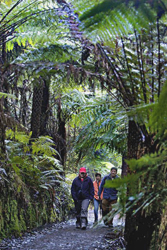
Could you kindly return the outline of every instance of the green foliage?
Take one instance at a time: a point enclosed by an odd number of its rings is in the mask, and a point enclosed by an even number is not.
[[[160,208],[164,207],[167,201],[166,196],[167,198],[166,179],[166,173],[167,169],[166,160],[166,151],[160,154],[145,155],[137,160],[132,159],[128,161],[128,164],[132,172],[132,173],[121,179],[117,179],[112,181],[106,181],[105,187],[118,189],[120,198],[119,203],[119,209],[121,206],[123,211],[122,216],[123,216],[125,212],[129,211],[133,208],[133,216],[140,211],[146,211],[147,216],[148,215]],[[128,192],[128,196],[125,191],[128,186],[129,194]]]
[[[150,13],[150,8],[148,9],[147,1],[143,0],[144,1],[140,1],[140,7],[138,1],[133,1],[135,0],[129,1],[120,1],[122,0],[116,1],[112,1],[104,0],[102,1],[97,1],[92,5],[93,6],[89,5],[89,10],[86,10],[83,15],[82,15],[80,19],[83,20],[84,20],[100,13],[108,13],[109,10],[112,10],[118,8],[122,10],[122,8],[129,10],[128,7],[134,7],[138,9],[139,8],[143,8],[144,13],[144,6]],[[148,14],[147,17],[150,18],[150,15],[147,13]],[[151,21],[151,20],[152,19],[148,20]],[[128,4],[129,2],[129,6]],[[100,19],[99,21],[101,21]]]
[[[166,201],[162,197],[166,196],[165,182],[166,166],[166,144],[165,140],[166,132],[166,112],[162,105],[166,103],[166,85],[165,85],[158,104],[151,104],[158,101],[161,87],[165,80],[166,50],[163,23],[158,23],[155,27],[156,19],[161,17],[157,9],[162,11],[162,15],[167,10],[163,1],[152,1],[152,10],[146,1],[129,1],[110,1],[106,0],[96,1],[73,1],[82,20],[93,41],[102,41],[103,45],[98,44],[91,49],[90,59],[81,70],[80,65],[80,43],[70,32],[69,18],[67,12],[58,10],[57,5],[54,1],[21,1],[3,2],[1,25],[1,42],[6,43],[6,50],[9,56],[8,62],[13,61],[13,65],[22,70],[26,70],[26,77],[19,78],[20,87],[24,86],[22,80],[29,78],[29,86],[36,79],[40,77],[51,76],[51,90],[56,93],[53,98],[62,96],[62,119],[69,122],[73,136],[71,140],[75,141],[75,149],[70,149],[69,153],[75,153],[76,171],[80,160],[92,169],[104,170],[104,163],[111,160],[112,155],[110,151],[127,152],[126,146],[128,129],[127,130],[128,119],[136,121],[139,126],[146,125],[147,132],[152,131],[157,134],[157,138],[165,143],[158,152],[148,155],[144,155],[141,159],[128,161],[132,174],[122,179],[107,183],[105,186],[119,188],[119,200],[117,213],[122,211],[122,215],[133,208],[134,215],[141,211],[148,214],[164,205]],[[55,158],[57,151],[54,149],[55,145],[50,137],[40,137],[29,144],[31,134],[28,135],[17,131],[7,131],[7,138],[6,143],[8,162],[3,162],[0,171],[3,182],[9,173],[14,177],[17,184],[13,189],[16,193],[21,193],[27,184],[35,193],[37,189],[48,194],[56,184],[67,190],[69,186],[63,183],[64,179],[61,175],[62,167]],[[74,86],[74,81],[85,86],[89,80],[93,85],[100,86],[107,91],[109,95],[90,97],[90,93],[86,96],[77,91],[62,95],[62,91],[69,83]],[[35,226],[36,212],[31,203],[28,208],[28,214],[31,226]],[[48,221],[46,205],[42,198],[43,216],[37,219],[39,224]],[[14,216],[15,224],[12,219],[12,228],[20,233],[19,220]],[[17,210],[17,204],[13,203],[13,210]],[[18,79],[15,70],[11,73]],[[126,191],[128,186],[129,192],[126,198]],[[74,172],[74,159],[72,159],[73,171]],[[50,214],[54,217],[54,212],[51,210]],[[6,98],[11,96],[0,94]],[[60,204],[61,198],[56,201]],[[28,196],[26,191],[23,196]],[[94,87],[94,93],[98,89]],[[56,105],[54,100],[52,106]],[[95,62],[97,67],[93,67]],[[68,65],[73,62],[73,66]],[[117,156],[114,162],[117,162]]]
[[[161,11],[161,16],[166,10],[166,6],[162,4],[164,1],[158,4],[156,0],[154,0],[150,6],[146,0],[138,2],[139,1],[127,1],[121,0],[117,1],[111,0],[96,1],[92,0],[91,2],[87,3],[87,1],[77,1],[73,0],[72,2],[76,8],[77,13],[80,13],[80,20],[84,22],[83,27],[84,30],[90,38],[97,42],[98,41],[104,42],[104,40],[109,42],[111,40],[110,44],[112,44],[113,39],[117,39],[118,36],[128,36],[135,28],[139,33],[142,32],[141,27],[145,29],[149,29],[149,24],[156,21],[157,14]]]
[[[166,154],[167,156],[166,137],[166,126],[165,122],[167,116],[165,107],[166,99],[166,83],[163,88],[158,102],[155,104],[140,107],[139,117],[137,116],[138,112],[137,109],[130,111],[130,115],[140,123],[147,122],[149,127],[150,131],[155,133],[155,139],[158,139],[157,152],[149,154],[150,155],[146,154],[137,160],[135,159],[127,160],[128,165],[130,169],[130,174],[123,178],[112,181],[113,182],[109,181],[106,183],[106,187],[113,187],[118,189],[120,198],[117,205],[116,210],[122,216],[129,211],[132,212],[132,216],[136,216],[140,213],[145,215],[146,217],[153,214],[157,211],[161,211],[166,206],[167,202],[166,176],[167,168],[167,161]],[[163,227],[162,233],[165,229],[165,223],[163,222],[162,223],[161,227]],[[128,186],[128,195],[125,193]],[[146,114],[149,119],[148,121],[146,118]],[[163,217],[165,215],[162,215],[162,221],[163,221]],[[155,239],[158,240],[154,234]]]
[[[0,100],[3,96],[4,98],[8,97],[9,98],[15,99],[17,98],[13,95],[6,93],[4,93],[0,92]]]
[[[74,37],[70,32],[70,25],[68,13],[65,11],[59,9],[55,1],[41,1],[43,0],[34,1],[28,0],[30,1],[12,1],[8,6],[8,3],[3,3],[2,14],[3,17],[1,21],[2,26],[0,31],[2,35],[0,39],[4,39],[3,44],[5,41],[5,47],[8,55],[7,57],[8,61],[15,65],[19,65],[20,70],[26,69],[29,75],[33,75],[35,77],[45,76],[49,74],[54,75],[59,69],[63,71],[66,70],[61,64],[73,60],[77,61],[80,57],[80,49],[76,46],[80,45],[79,41],[75,41]]]
[[[71,135],[72,142],[72,146],[74,143],[75,148],[71,147],[69,150],[69,164],[73,166],[74,164],[75,153],[80,154],[80,159],[75,159],[77,165],[83,164],[92,171],[98,171],[98,170],[104,174],[107,170],[106,166],[107,162],[110,162],[116,166],[121,165],[120,160],[120,155],[116,153],[110,151],[117,147],[112,145],[116,144],[114,145],[118,145],[118,141],[115,140],[111,141],[111,131],[107,130],[112,126],[111,130],[118,136],[118,131],[116,134],[116,127],[119,123],[118,119],[113,120],[114,114],[114,102],[110,104],[110,101],[108,97],[104,95],[95,97],[92,97],[92,92],[87,92],[85,93],[75,90],[67,94],[62,97],[63,105],[63,111],[69,115],[69,119],[70,131],[75,130],[75,135],[74,139]],[[121,141],[117,149],[121,151]],[[75,170],[77,173],[78,169],[78,165]],[[123,136],[119,138],[123,141]],[[121,127],[119,131],[121,133]],[[71,158],[72,162],[70,162]],[[73,169],[74,172],[74,166]]]
[[[55,144],[51,138],[52,137],[46,136],[40,136],[39,138],[32,142],[32,152],[33,154],[37,154],[38,156],[38,153],[43,154],[47,156],[54,156],[59,153],[52,147],[56,145]]]
[[[76,140],[76,136],[81,133],[81,128],[87,123],[88,119],[87,120],[88,110],[91,112],[91,107],[90,103],[95,106],[92,96],[91,98],[92,94],[91,92],[86,92],[86,93],[79,91],[76,89],[64,94],[61,98],[62,110],[61,116],[63,120],[68,121],[68,130],[69,130],[71,134],[68,143],[68,157],[67,161],[68,169],[69,170],[73,172],[77,172],[78,170],[78,164],[86,164],[86,166],[90,169],[94,169],[96,165],[96,170],[99,169],[105,172],[104,164],[103,162],[111,161],[112,155],[111,157],[111,152],[104,147],[103,153],[103,157],[99,159],[98,158],[95,154],[96,148],[92,146],[91,148],[81,148],[83,149],[79,150],[76,145],[77,151],[73,148],[73,144],[74,146]],[[82,156],[78,163],[78,155],[76,155],[80,152],[82,152]],[[112,159],[113,163],[117,165],[117,161],[115,157],[114,156],[114,160]],[[105,101],[104,99],[103,104]],[[90,106],[89,108],[87,107]],[[83,111],[85,110],[86,112]]]
[[[69,192],[64,190],[64,179],[62,176],[63,169],[58,160],[55,157],[57,152],[52,147],[55,145],[50,137],[41,137],[37,140],[33,141],[30,146],[29,141],[32,133],[26,134],[22,132],[7,130],[6,134],[7,138],[6,142],[8,159],[7,163],[2,161],[2,166],[5,168],[0,168],[0,184],[1,188],[0,211],[1,220],[0,225],[0,238],[11,235],[20,236],[27,228],[31,229],[38,226],[57,220],[61,220],[66,217],[71,208],[67,196],[69,196]],[[10,193],[5,193],[9,189],[4,189],[2,185],[6,185],[10,189]],[[64,204],[66,205],[66,211],[64,205]],[[56,191],[56,197],[54,196]],[[67,201],[64,203],[64,199]]]
[[[100,149],[104,145],[111,149],[115,149],[120,152],[126,150],[122,147],[125,145],[126,135],[126,115],[120,108],[120,113],[118,105],[116,108],[116,103],[108,98],[108,96],[104,96],[98,97],[96,98],[88,99],[88,101],[82,106],[81,110],[77,116],[77,121],[81,121],[82,116],[82,123],[80,122],[80,127],[82,124],[82,129],[76,139],[77,149],[82,150],[87,150],[94,147],[94,150]],[[117,109],[117,114],[116,112]]]
[[[166,136],[167,128],[166,126],[167,112],[166,108],[163,107],[167,107],[167,101],[166,97],[167,93],[167,83],[166,81],[163,87],[162,91],[160,95],[159,102],[155,104],[155,106],[152,113],[150,120],[150,124],[153,132],[156,133],[156,137],[161,140],[166,140]]]
[[[9,163],[13,169],[15,173],[21,177],[26,183],[48,189],[55,185],[57,182],[61,182],[63,180],[60,174],[63,170],[59,162],[55,157],[57,155],[57,151],[53,147],[55,145],[50,137],[46,136],[46,137],[42,136],[38,139],[34,140],[30,146],[29,141],[31,136],[31,132],[28,136],[24,133],[18,132],[17,131],[13,132],[12,130],[7,130],[7,137],[11,139],[7,141],[6,140],[9,160]]]

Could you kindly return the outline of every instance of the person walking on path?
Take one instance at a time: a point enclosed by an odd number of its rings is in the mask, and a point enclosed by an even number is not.
[[[119,178],[117,174],[117,168],[113,167],[112,166],[110,174],[106,176],[102,179],[101,185],[100,185],[98,194],[100,198],[100,196],[103,190],[102,208],[102,215],[103,217],[107,215],[112,209],[113,203],[114,205],[117,201],[117,193],[118,191],[114,188],[106,188],[104,187],[106,180],[112,180],[118,178]],[[104,224],[109,226],[112,227],[113,225],[113,217],[109,222],[105,217],[104,219]]]
[[[73,200],[74,200],[76,213],[76,228],[86,229],[87,225],[88,205],[89,207],[90,200],[93,200],[94,195],[94,191],[93,182],[92,180],[87,174],[86,168],[82,167],[79,171],[79,175],[73,180],[71,188],[71,192]]]
[[[93,182],[94,188],[94,215],[95,219],[94,222],[95,224],[98,220],[98,210],[100,205],[100,209],[101,208],[101,204],[103,195],[103,190],[102,192],[100,196],[100,198],[98,194],[100,185],[101,183],[101,175],[100,173],[96,173],[95,176],[95,181]]]

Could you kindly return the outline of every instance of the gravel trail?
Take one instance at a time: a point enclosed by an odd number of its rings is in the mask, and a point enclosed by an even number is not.
[[[30,233],[26,233],[23,237],[3,240],[0,244],[0,249],[11,250],[93,250],[112,249],[114,250],[118,248],[112,247],[109,243],[108,236],[112,234],[113,230],[104,225],[102,221],[95,227],[93,227],[94,215],[93,210],[89,210],[88,215],[88,226],[86,230],[76,229],[75,226],[75,219],[71,219],[65,222],[59,223],[54,223],[40,228]],[[114,218],[114,230],[122,226],[123,222],[117,219],[119,218]]]

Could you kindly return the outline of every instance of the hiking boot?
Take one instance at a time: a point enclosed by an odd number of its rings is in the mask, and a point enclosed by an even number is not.
[[[87,222],[86,218],[82,218],[81,221],[81,229],[85,230],[87,226]]]
[[[76,228],[80,228],[81,226],[80,220],[77,219],[76,224]]]

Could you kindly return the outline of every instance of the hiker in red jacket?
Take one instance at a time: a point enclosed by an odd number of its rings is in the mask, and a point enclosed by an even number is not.
[[[76,224],[76,228],[86,229],[87,225],[87,221],[88,207],[91,199],[92,201],[93,199],[94,193],[94,189],[92,179],[87,175],[86,168],[82,167],[83,168],[80,168],[78,177],[75,178],[72,183],[71,190],[72,197],[74,201],[75,205],[76,213],[76,220],[77,218]]]
[[[98,194],[100,185],[101,183],[101,175],[100,173],[96,173],[95,176],[95,181],[93,182],[94,188],[94,213],[95,219],[94,223],[96,223],[98,220],[98,212],[99,206],[101,206],[102,199],[103,195],[103,193],[102,191],[100,198]]]

